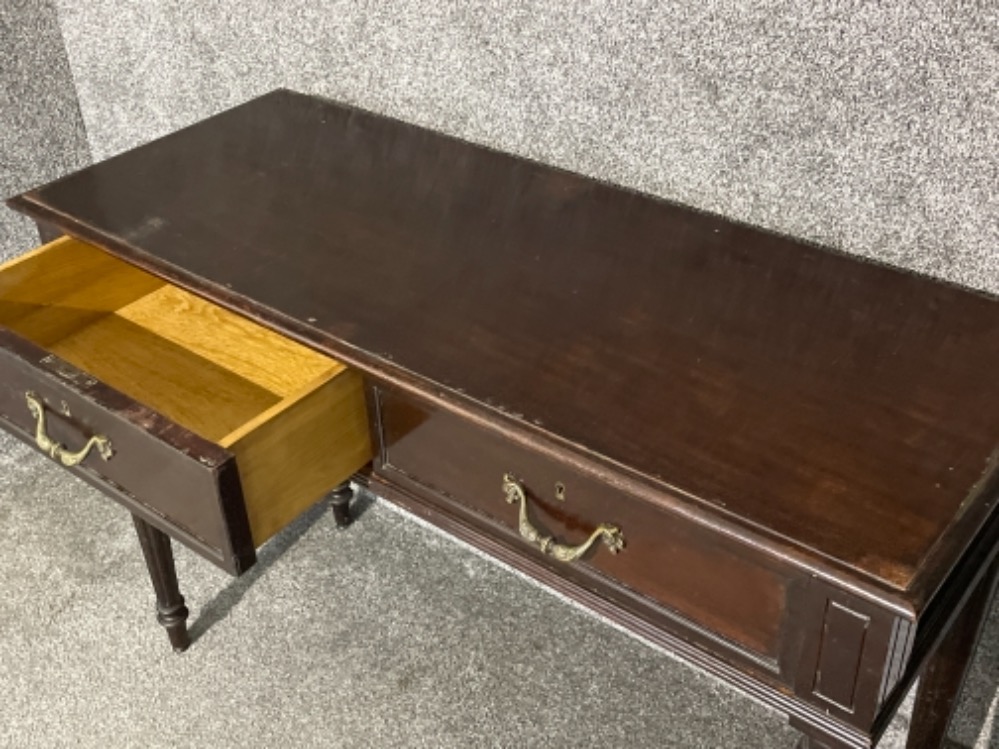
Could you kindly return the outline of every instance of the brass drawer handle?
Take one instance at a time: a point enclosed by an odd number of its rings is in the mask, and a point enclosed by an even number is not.
[[[69,452],[64,446],[48,437],[44,405],[42,401],[35,393],[27,392],[25,396],[29,410],[36,420],[35,442],[39,449],[60,462],[65,466],[76,466],[85,459],[92,449],[96,447],[102,459],[106,461],[110,460],[113,454],[111,442],[106,436],[98,435],[92,436],[79,452]]]
[[[600,524],[585,542],[576,546],[567,546],[556,542],[552,536],[545,535],[532,525],[528,517],[527,508],[527,497],[517,478],[508,473],[503,476],[503,489],[506,501],[511,504],[519,504],[519,530],[521,537],[537,547],[542,552],[564,562],[571,562],[582,557],[601,538],[610,552],[616,554],[624,548],[625,542],[621,531],[618,527],[608,524]]]

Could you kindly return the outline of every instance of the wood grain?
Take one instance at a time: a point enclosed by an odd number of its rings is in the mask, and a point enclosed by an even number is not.
[[[361,376],[334,363],[322,377],[286,398],[253,421],[220,440],[220,445],[235,454],[239,468],[254,545],[259,546],[335,486],[348,478],[371,459],[371,444]]]
[[[999,443],[999,303],[994,298],[837,253],[322,99],[280,90],[12,200],[11,205],[97,243],[175,282],[302,338],[375,378],[443,395],[452,407],[503,421],[541,441],[554,442],[661,490],[664,507],[736,524],[781,554],[798,554],[844,581],[862,580],[925,607],[989,517],[991,497],[976,493]]]
[[[374,480],[473,534],[479,544],[557,587],[569,579],[578,598],[638,631],[651,630],[689,658],[710,663],[726,679],[779,705],[829,745],[871,746],[927,652],[951,624],[945,612],[966,595],[979,565],[994,553],[999,522],[999,299],[827,250],[321,99],[279,91],[11,200],[10,205],[102,246],[163,278],[323,351],[364,373],[370,384],[434,403],[430,419],[403,414],[388,450]],[[491,495],[491,483],[423,448],[440,413],[497,432],[531,455],[531,488],[563,481],[589,505],[585,515],[550,502],[538,513],[562,537],[630,508],[540,465],[553,459],[635,499],[628,525],[648,532],[640,549],[678,549],[674,573],[594,556],[591,567],[558,568],[519,546],[506,520],[466,498]],[[295,471],[294,455],[316,455],[327,429],[306,425],[318,410],[303,406],[326,391],[308,387],[274,403],[225,436],[262,478]],[[261,538],[295,512],[308,492],[285,498],[280,485],[254,489]],[[709,586],[759,561],[775,595],[739,583],[730,601]],[[686,588],[681,574],[731,543],[730,565]],[[803,669],[792,695],[757,651],[778,651],[781,679],[791,663]],[[687,619],[663,608],[655,622],[634,611],[672,593]],[[682,517],[692,528],[679,539],[659,520],[643,523],[646,512]],[[442,429],[427,441],[457,455],[463,430]],[[286,455],[285,419],[313,438]],[[839,601],[851,612],[825,625],[828,601]],[[503,446],[465,454],[505,461],[512,454]],[[916,632],[912,651],[895,636],[903,627]],[[937,688],[950,700],[954,678],[941,676]],[[649,599],[624,586],[625,579],[641,584]],[[766,613],[784,610],[779,629]]]
[[[114,315],[109,315],[50,346],[53,352],[106,383],[207,439],[217,441],[277,402],[278,396],[247,380],[138,325]]]
[[[72,243],[80,241],[71,237],[65,236],[59,236],[38,246],[9,259],[0,264],[0,274],[13,273],[16,266],[25,266],[32,263],[37,262],[39,255],[55,252],[60,248]]]
[[[167,283],[83,242],[65,237],[14,260],[0,268],[0,322],[109,386],[202,437],[232,450],[236,455],[254,542],[259,545],[371,459],[371,443],[360,376],[346,370],[343,364]]]
[[[162,286],[165,282],[92,246],[74,239],[61,238],[12,260],[0,267],[0,324],[43,346],[47,346]]]
[[[400,483],[399,473],[431,493],[467,507],[503,526],[527,554],[535,552],[518,534],[518,508],[504,501],[500,483],[505,472],[517,476],[529,500],[531,521],[563,543],[575,543],[587,537],[599,523],[612,523],[621,529],[627,545],[620,554],[610,554],[602,544],[572,567],[617,581],[656,604],[677,612],[716,634],[776,663],[786,596],[792,580],[763,555],[703,529],[680,516],[665,513],[607,481],[556,459],[551,459],[487,429],[397,392],[379,391],[377,405],[383,453],[374,473]],[[565,500],[555,499],[555,484],[564,487]]]
[[[298,392],[304,386],[330,370],[331,365],[344,369],[342,365],[321,354],[220,307],[173,286],[166,285],[117,311],[118,315],[265,389],[283,397]]]

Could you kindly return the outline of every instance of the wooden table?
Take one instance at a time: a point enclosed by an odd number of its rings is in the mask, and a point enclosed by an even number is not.
[[[71,234],[169,283],[341,362],[362,376],[373,461],[363,476],[381,494],[784,712],[811,748],[873,746],[915,678],[923,674],[909,747],[940,747],[995,585],[999,544],[999,302],[990,296],[803,243],[325,100],[279,91],[8,201],[49,230]],[[136,513],[162,610],[180,604],[167,536],[199,548],[182,526],[120,493],[114,496]],[[253,545],[233,534],[231,563],[212,560],[238,574],[253,561]],[[168,622],[182,633],[186,610]]]

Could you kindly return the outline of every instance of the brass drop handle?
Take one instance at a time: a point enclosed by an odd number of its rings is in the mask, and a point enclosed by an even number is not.
[[[503,489],[506,501],[511,504],[519,504],[519,530],[521,537],[537,547],[542,552],[564,562],[571,562],[580,558],[601,538],[610,552],[616,554],[624,548],[625,542],[621,531],[618,527],[604,523],[599,525],[584,543],[574,546],[568,546],[556,542],[552,536],[545,535],[532,525],[529,519],[527,509],[527,498],[522,486],[516,478],[508,473],[503,476]]]
[[[35,441],[38,448],[65,466],[76,466],[85,459],[92,449],[96,448],[102,460],[109,461],[113,454],[111,442],[106,436],[96,435],[90,438],[81,450],[77,452],[69,452],[66,447],[48,437],[44,403],[40,397],[31,392],[26,392],[25,397],[29,410],[36,420]]]

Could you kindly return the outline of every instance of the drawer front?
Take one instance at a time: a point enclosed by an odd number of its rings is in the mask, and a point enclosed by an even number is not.
[[[29,443],[37,445],[38,419],[27,403],[28,392],[43,404],[45,435],[68,452],[80,450],[95,435],[109,439],[112,453],[106,461],[95,447],[71,470],[126,504],[231,572],[252,564],[253,553],[234,460],[227,451],[195,435],[12,332],[0,328],[0,425]]]
[[[519,501],[509,504],[504,489],[504,474],[512,474],[528,502],[530,524],[541,534],[567,546],[581,543],[603,523],[619,527],[625,547],[616,555],[600,540],[580,559],[568,563],[576,574],[580,570],[639,594],[642,598],[735,645],[737,651],[748,651],[777,667],[790,576],[769,559],[744,544],[615,487],[610,480],[586,468],[531,448],[495,430],[392,391],[377,391],[382,451],[378,473],[401,485],[412,482],[432,490],[442,501],[459,504],[495,522],[524,553],[544,557],[537,541],[524,540],[520,527]]]

